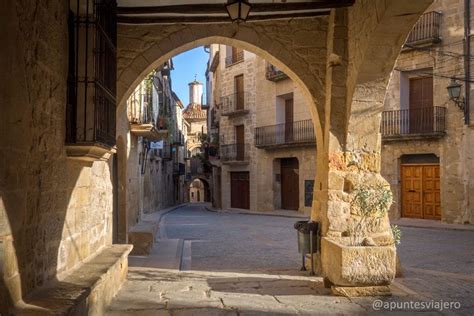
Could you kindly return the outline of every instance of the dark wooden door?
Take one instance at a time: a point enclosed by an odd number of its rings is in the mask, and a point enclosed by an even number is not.
[[[236,138],[236,160],[243,161],[245,157],[245,136],[244,125],[237,125],[239,126],[235,126]]]
[[[428,219],[441,219],[440,188],[439,165],[402,165],[402,216],[406,217]]]
[[[249,194],[250,196],[249,179],[249,172],[231,172],[231,207],[233,208],[250,209],[250,199]]]
[[[299,210],[299,166],[297,158],[285,158],[281,160],[281,200],[283,209],[294,210]]]
[[[238,110],[243,110],[244,108],[244,79],[243,75],[239,75],[234,78],[235,82],[235,93],[236,91],[235,98],[235,109]]]
[[[424,133],[433,131],[433,122],[434,118],[433,105],[433,77],[424,77],[422,78],[414,78],[410,79],[409,98],[409,119],[410,133]]]
[[[286,100],[285,101],[285,141],[288,143],[293,141],[293,125],[294,119],[293,110],[294,108],[293,103],[293,99],[288,99]]]

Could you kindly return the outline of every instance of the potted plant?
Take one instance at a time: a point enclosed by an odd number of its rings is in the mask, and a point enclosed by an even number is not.
[[[348,220],[347,231],[343,233],[341,237],[323,237],[321,244],[321,261],[325,278],[333,285],[332,289],[334,294],[341,294],[350,296],[391,294],[387,286],[394,280],[396,269],[396,252],[394,240],[390,229],[387,225],[387,214],[392,201],[392,195],[388,186],[380,184],[375,186],[361,185],[351,192],[349,201],[351,214]]]

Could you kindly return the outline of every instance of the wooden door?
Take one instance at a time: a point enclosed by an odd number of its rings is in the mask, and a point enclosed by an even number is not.
[[[293,110],[294,108],[293,103],[293,99],[288,99],[286,100],[285,101],[285,142],[288,143],[293,141],[293,125],[294,119]]]
[[[281,200],[283,209],[294,210],[299,210],[299,166],[297,158],[285,158],[281,160]]]
[[[423,166],[423,214],[425,219],[441,219],[440,192],[440,182],[439,165],[433,165],[429,166]]]
[[[402,216],[405,217],[431,219],[441,219],[440,190],[439,165],[402,165]]]
[[[243,161],[245,157],[245,136],[244,125],[237,125],[239,126],[235,126],[236,138],[236,160]]]
[[[231,207],[233,208],[250,209],[250,200],[249,196],[250,192],[249,185],[249,172],[231,172]]]
[[[243,75],[239,75],[234,78],[235,84],[235,93],[236,91],[235,98],[235,110],[243,110],[244,108],[244,79]]]
[[[422,78],[414,78],[410,79],[409,96],[409,121],[410,133],[424,133],[433,131],[433,122],[434,118],[433,105],[433,77],[424,77]]]

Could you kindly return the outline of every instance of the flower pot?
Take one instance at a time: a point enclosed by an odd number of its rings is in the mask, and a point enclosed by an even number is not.
[[[349,239],[343,238],[336,240],[325,237],[321,241],[321,257],[323,274],[334,286],[351,287],[378,286],[388,285],[394,280],[396,271],[396,249],[394,245],[384,246],[349,246]]]

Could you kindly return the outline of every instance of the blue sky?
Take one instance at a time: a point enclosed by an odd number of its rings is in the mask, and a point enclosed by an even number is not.
[[[203,47],[201,46],[172,57],[173,61],[174,69],[171,73],[173,91],[177,94],[186,107],[189,103],[189,96],[188,83],[194,80],[194,76],[197,75],[197,80],[203,83],[204,93],[205,95],[205,73],[209,55],[205,52]]]

